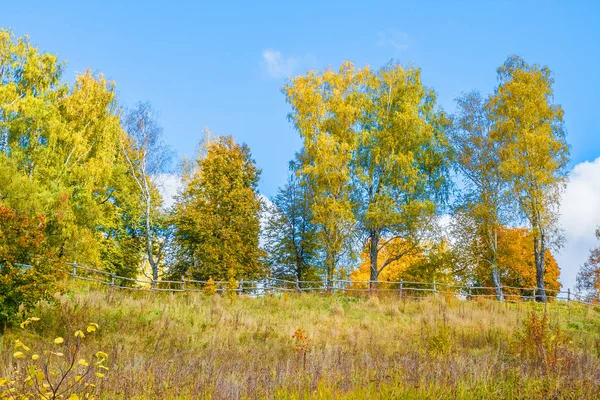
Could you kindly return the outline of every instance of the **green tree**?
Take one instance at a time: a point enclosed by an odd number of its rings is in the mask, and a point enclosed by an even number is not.
[[[259,240],[261,203],[257,190],[260,172],[251,156],[250,151],[246,145],[237,145],[230,136],[207,140],[202,156],[198,157],[196,169],[191,175],[182,194],[175,207],[172,222],[175,228],[175,242],[178,249],[178,263],[174,268],[173,272],[178,274],[189,273],[197,279],[205,280],[211,278],[220,280],[256,278],[264,274],[263,253],[259,248]]]
[[[600,247],[596,247],[591,250],[587,260],[581,267],[577,275],[577,289],[584,294],[586,300],[598,302],[600,299]],[[600,240],[600,228],[597,228],[595,234],[596,238]]]
[[[489,272],[496,292],[496,299],[503,300],[501,276],[498,261],[498,239],[500,227],[507,222],[510,200],[508,193],[508,184],[498,169],[500,158],[500,144],[490,136],[492,126],[487,101],[476,91],[457,98],[458,113],[453,117],[453,127],[450,131],[450,138],[455,154],[455,167],[463,183],[461,192],[457,199],[452,226],[452,231],[457,243],[462,264],[471,267],[484,265]]]
[[[317,239],[317,226],[313,223],[312,202],[309,187],[301,182],[302,177],[296,174],[296,166],[291,162],[290,173],[287,183],[279,189],[276,195],[271,199],[272,205],[266,208],[267,220],[264,230],[265,248],[267,255],[267,260],[274,277],[282,279],[308,280],[310,281],[318,279],[317,263],[319,259],[319,249]]]
[[[499,168],[502,175],[509,182],[512,193],[519,204],[520,211],[531,226],[534,250],[538,300],[546,301],[544,278],[546,250],[551,242],[559,237],[557,222],[558,209],[561,194],[567,181],[567,165],[569,158],[569,147],[566,142],[566,134],[563,124],[563,109],[558,105],[553,104],[553,87],[554,80],[548,67],[528,64],[518,56],[510,56],[498,70],[499,86],[490,101],[491,116],[494,123],[491,137],[498,142],[500,161]]]
[[[111,234],[127,216],[133,219],[138,210],[130,200],[131,186],[119,147],[125,132],[121,129],[113,84],[100,75],[95,76],[88,72],[78,76],[71,88],[61,82],[64,65],[55,55],[41,52],[25,38],[15,38],[10,31],[0,30],[0,180],[3,184],[0,193],[1,202],[18,214],[31,218],[41,214],[45,215],[45,233],[53,255],[63,260],[76,260],[95,265],[106,264],[101,255],[111,249],[121,252],[127,250],[122,241],[115,241]]]
[[[14,320],[20,309],[27,309],[34,306],[41,299],[51,300],[51,295],[60,290],[58,282],[66,274],[64,269],[59,266],[49,250],[48,243],[44,231],[46,222],[43,214],[30,218],[19,214],[0,204],[0,332]]]
[[[374,72],[369,67],[358,69],[346,61],[338,72],[328,70],[318,74],[312,72],[294,79],[283,89],[293,109],[291,117],[304,141],[305,155],[302,172],[307,175],[315,194],[314,215],[318,221],[318,208],[337,213],[339,218],[325,218],[326,221],[341,221],[352,224],[365,245],[369,248],[371,282],[376,280],[384,268],[408,254],[417,252],[426,232],[432,227],[438,201],[444,197],[449,166],[445,128],[447,123],[443,113],[435,111],[435,93],[422,85],[419,69],[392,64]],[[378,255],[384,248],[387,256],[383,261]],[[398,238],[402,239],[403,246],[394,246]]]

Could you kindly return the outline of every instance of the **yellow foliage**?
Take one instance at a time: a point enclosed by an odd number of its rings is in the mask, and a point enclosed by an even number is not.
[[[78,358],[82,351],[81,340],[76,341],[70,349],[68,356],[64,358],[54,358],[46,357],[42,358],[37,354],[33,354],[30,360],[25,361],[27,357],[24,352],[31,351],[19,338],[14,343],[15,350],[21,349],[13,353],[13,357],[17,362],[11,377],[5,378],[0,378],[0,399],[31,399],[35,398],[50,399],[79,399],[80,394],[86,399],[92,399],[92,388],[96,386],[90,382],[97,378],[104,378],[105,374],[97,371],[100,370],[109,371],[103,364],[109,357],[106,353],[99,351],[94,354],[99,360],[92,365],[83,358]],[[31,317],[20,325],[24,329],[33,322],[40,321],[39,317]],[[64,353],[56,353],[44,349],[43,355],[55,355],[59,357],[64,357]],[[88,327],[88,333],[95,332],[99,325],[91,322]],[[77,330],[73,336],[82,340],[85,336],[82,330]],[[59,345],[64,343],[63,337],[57,337],[52,342]],[[76,359],[81,372],[77,375],[73,366]]]
[[[212,278],[208,278],[210,279],[205,283],[204,288],[204,292],[209,295],[215,295],[217,291],[215,286],[215,282]]]
[[[425,257],[422,252],[414,252],[406,255],[395,261],[390,262],[387,267],[383,269],[378,278],[379,281],[397,282],[403,279],[403,275],[410,267],[425,262]],[[357,270],[351,272],[351,280],[356,282],[363,281],[368,281],[370,278],[370,263],[369,254],[366,250],[362,252],[361,257],[362,261]],[[388,258],[388,253],[392,248],[394,253],[397,253],[399,248],[403,246],[408,246],[401,239],[396,238],[391,240],[389,244],[385,245],[380,245],[380,250],[378,254],[378,265],[381,267]]]

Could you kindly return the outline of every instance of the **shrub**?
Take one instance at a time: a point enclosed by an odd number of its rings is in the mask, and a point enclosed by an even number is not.
[[[302,361],[303,368],[306,369],[307,355],[310,350],[311,344],[306,332],[303,328],[297,328],[292,337],[293,341],[295,350],[299,357]]]
[[[227,287],[227,291],[228,295],[231,300],[234,300],[237,294],[237,291],[239,287],[239,283],[234,277],[232,269],[231,271],[230,269],[229,276]]]
[[[215,295],[217,291],[216,289],[215,282],[212,278],[208,278],[210,279],[205,283],[204,288],[204,292],[208,295]]]
[[[82,343],[86,335],[92,334],[99,328],[98,324],[89,323],[85,333],[81,330],[76,330],[71,338],[56,337],[51,343],[47,343],[44,349],[32,350],[20,339],[15,340],[13,358],[17,366],[10,377],[0,378],[0,399],[31,399],[38,398],[50,400],[59,399],[77,400],[82,399],[93,399],[97,389],[96,383],[105,376],[109,368],[104,365],[108,358],[107,354],[101,351],[84,358],[82,354]],[[20,324],[23,329],[40,320],[36,317],[30,317]]]
[[[517,337],[517,350],[520,357],[525,361],[539,368],[543,373],[548,372],[555,372],[561,368],[569,368],[572,363],[573,356],[571,347],[572,341],[570,337],[561,329],[557,326],[551,328],[546,312],[541,317],[532,311],[528,318],[523,321],[523,326],[521,331]]]
[[[18,313],[32,307],[41,299],[52,301],[52,294],[61,290],[59,282],[66,273],[64,268],[52,259],[44,232],[46,224],[44,215],[31,218],[19,215],[4,206],[0,205],[0,332],[14,322]]]

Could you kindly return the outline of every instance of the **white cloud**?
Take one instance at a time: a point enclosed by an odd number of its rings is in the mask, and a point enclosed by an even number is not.
[[[174,205],[177,196],[182,188],[182,183],[181,179],[178,175],[174,174],[163,173],[158,175],[154,177],[154,181],[157,186],[160,193],[163,199],[163,208],[167,209]]]
[[[314,66],[316,60],[313,55],[309,54],[302,56],[283,56],[281,52],[273,49],[264,49],[262,55],[262,62],[268,74],[273,78],[279,79],[280,78],[286,78],[304,69]]]
[[[408,50],[412,46],[414,42],[411,36],[404,32],[400,31],[396,29],[390,29],[388,30],[379,32],[378,37],[377,46],[385,48],[390,47],[397,50],[402,51]]]
[[[576,276],[582,264],[586,261],[590,249],[598,245],[594,234],[596,227],[600,225],[600,157],[592,162],[583,162],[575,166],[571,172],[570,179],[562,200],[560,222],[563,229],[566,241],[565,246],[556,257],[561,270],[561,282],[565,288],[574,287],[576,282]]]

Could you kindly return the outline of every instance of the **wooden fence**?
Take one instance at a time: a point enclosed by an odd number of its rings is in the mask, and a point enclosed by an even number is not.
[[[267,277],[260,280],[239,280],[235,288],[231,288],[229,281],[216,281],[212,283],[217,292],[234,291],[240,294],[247,294],[253,296],[258,296],[288,292],[304,292],[331,293],[341,292],[350,294],[371,293],[375,291],[379,293],[387,293],[404,298],[421,298],[427,296],[453,296],[466,300],[477,298],[497,298],[496,288],[492,287],[465,285],[458,285],[440,282],[424,282],[400,281],[396,282],[380,281],[361,281],[334,279],[328,282],[320,281],[295,281]],[[154,282],[150,279],[145,280],[119,276],[113,273],[82,266],[75,263],[68,263],[70,276],[76,279],[89,281],[120,289],[145,291],[184,292],[205,292],[209,281],[194,280],[183,277],[179,280],[159,280]],[[507,286],[501,288],[503,301],[533,301],[539,293],[539,289],[535,287],[527,288]],[[596,304],[570,288],[565,291],[546,289],[546,294],[551,301],[575,302],[585,304]]]

